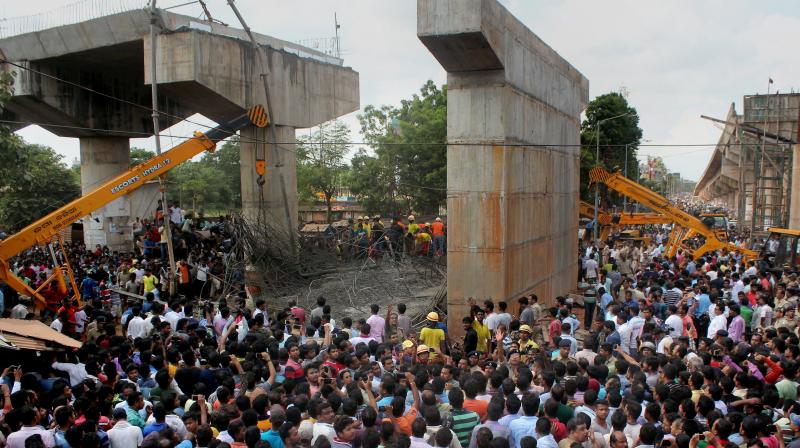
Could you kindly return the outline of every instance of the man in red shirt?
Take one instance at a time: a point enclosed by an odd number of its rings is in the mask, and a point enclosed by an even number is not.
[[[488,408],[489,402],[486,400],[480,400],[476,399],[480,387],[476,379],[470,378],[463,383],[463,391],[465,395],[465,399],[463,405],[464,409],[477,413],[482,423],[486,421],[488,413]]]
[[[295,319],[299,320],[300,324],[304,328],[305,326],[305,318],[306,320],[305,311],[303,308],[297,306],[296,301],[292,300],[289,302],[290,312]]]
[[[558,318],[558,308],[554,307],[550,309],[550,312],[552,319],[549,325],[549,329],[548,334],[549,338],[548,340],[551,346],[555,347],[554,342],[555,337],[561,335],[561,326],[562,322]]]

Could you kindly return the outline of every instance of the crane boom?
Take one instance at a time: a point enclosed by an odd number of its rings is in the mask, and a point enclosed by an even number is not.
[[[217,143],[250,124],[260,127],[266,126],[268,118],[263,106],[259,105],[250,109],[244,114],[205,132],[195,132],[193,137],[171,149],[117,176],[85,195],[65,205],[41,218],[0,242],[0,278],[20,293],[45,301],[40,294],[11,272],[9,259],[34,246],[50,244],[60,231],[83,217],[132,192],[150,180],[154,179],[204,151],[213,151]],[[61,269],[57,265],[53,275],[65,289]],[[54,279],[50,278],[48,283]]]
[[[754,251],[740,248],[726,241],[720,240],[715,232],[707,226],[699,219],[675,206],[666,198],[655,192],[625,177],[619,173],[611,173],[600,167],[591,168],[589,175],[591,183],[602,182],[611,189],[632,199],[646,206],[655,212],[668,218],[674,223],[673,236],[669,239],[676,251],[680,242],[686,240],[690,234],[698,234],[705,238],[704,244],[695,250],[685,248],[697,258],[708,252],[720,249],[726,249],[743,253],[747,258],[755,258],[758,254]]]
[[[597,216],[598,220],[602,227],[600,235],[600,240],[606,240],[612,231],[619,226],[634,225],[646,225],[671,224],[673,221],[669,218],[656,213],[631,213],[613,214],[609,213],[603,209],[599,209]],[[579,203],[579,216],[584,218],[593,219],[594,215],[594,206],[581,200]]]

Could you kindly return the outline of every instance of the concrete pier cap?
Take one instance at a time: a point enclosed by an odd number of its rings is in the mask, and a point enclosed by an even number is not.
[[[253,160],[258,147],[271,139],[263,131],[251,126],[241,131],[241,168],[243,213],[249,217],[262,210],[276,219],[276,225],[296,231],[295,129],[311,127],[359,109],[359,74],[339,59],[300,45],[254,32],[259,48],[255,48],[243,30],[158,9],[156,19],[159,29],[156,46],[158,99],[162,130],[197,112],[219,123],[229,120],[255,104],[267,104],[262,78],[263,68],[267,71],[278,149],[267,149],[266,185],[258,186]],[[0,50],[6,59],[22,67],[3,65],[0,70],[16,71],[14,95],[1,113],[4,119],[42,123],[43,127],[61,136],[80,138],[82,183],[83,192],[102,181],[129,168],[129,136],[152,133],[150,12],[142,8],[85,21],[0,39]],[[150,203],[156,192],[149,188],[132,193],[129,203],[114,203],[88,219],[86,244],[107,244],[114,250],[131,250],[132,221],[141,208],[135,203]],[[291,220],[287,223],[282,192],[275,180],[284,177]],[[258,66],[257,50],[261,53],[267,67]],[[98,95],[82,87],[106,94]]]
[[[535,292],[543,303],[550,303],[556,296],[574,289],[577,277],[578,247],[577,243],[579,176],[580,115],[588,103],[588,80],[495,0],[418,0],[418,37],[448,73],[448,164],[447,168],[448,252],[448,328],[460,334],[462,317],[469,313],[466,299],[504,301],[515,311],[517,298]]]

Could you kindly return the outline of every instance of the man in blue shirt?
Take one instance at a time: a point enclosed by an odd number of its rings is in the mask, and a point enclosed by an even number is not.
[[[285,421],[285,412],[278,406],[274,406],[270,411],[270,417],[269,419],[272,426],[271,429],[261,434],[261,440],[268,442],[271,448],[283,448],[285,446],[278,430]]]
[[[529,436],[536,438],[535,428],[538,418],[536,415],[539,409],[539,405],[540,401],[538,395],[534,394],[527,394],[522,397],[522,406],[523,416],[509,423],[510,436],[509,439],[509,445],[515,448],[520,448],[520,442],[524,436]]]
[[[697,305],[694,313],[696,317],[700,317],[702,315],[707,313],[711,304],[711,303],[706,286],[700,287],[700,294],[696,295]]]
[[[605,315],[608,306],[613,300],[613,296],[603,287],[598,288],[598,293],[600,296],[600,308],[602,312],[602,315]]]

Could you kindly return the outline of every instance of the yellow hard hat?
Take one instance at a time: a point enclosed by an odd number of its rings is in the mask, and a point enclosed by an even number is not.
[[[524,324],[520,326],[519,331],[521,332],[525,332],[529,334],[532,334],[532,331],[529,325],[525,324]]]
[[[439,318],[438,313],[434,312],[429,312],[427,315],[426,319],[429,321],[438,322],[439,320]]]
[[[405,340],[402,344],[402,348],[405,349],[407,349],[413,347],[413,342],[409,340]]]

